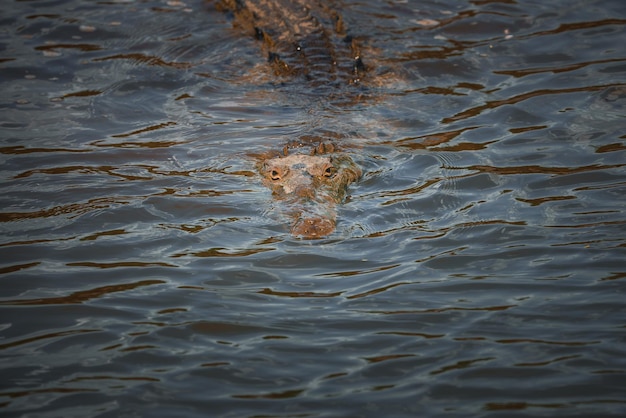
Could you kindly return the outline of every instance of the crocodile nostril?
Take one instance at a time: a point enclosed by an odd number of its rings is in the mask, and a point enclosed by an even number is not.
[[[331,218],[319,217],[300,218],[293,226],[291,231],[293,235],[306,239],[317,239],[331,234],[335,229],[335,220]]]

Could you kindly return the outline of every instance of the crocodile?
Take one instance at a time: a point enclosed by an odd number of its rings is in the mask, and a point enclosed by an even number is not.
[[[230,16],[236,29],[257,40],[267,59],[267,70],[280,83],[291,81],[302,84],[315,95],[316,101],[326,101],[336,106],[335,99],[345,104],[358,102],[367,70],[356,38],[348,34],[345,22],[332,2],[320,0],[219,0],[216,7]],[[258,157],[257,167],[264,184],[272,191],[275,198],[285,203],[292,222],[290,230],[294,236],[306,239],[324,238],[336,229],[337,215],[337,205],[344,201],[349,185],[361,177],[362,171],[347,153],[343,152],[324,136],[317,137],[299,138],[284,146],[282,154],[265,154]]]
[[[307,239],[321,238],[330,235],[336,228],[336,205],[342,202],[346,195],[348,186],[361,177],[362,171],[347,154],[337,153],[333,144],[322,142],[308,154],[296,153],[289,154],[287,146],[283,151],[284,155],[260,159],[258,165],[259,171],[263,177],[263,183],[272,190],[274,196],[278,199],[286,202],[292,219],[291,234]]]

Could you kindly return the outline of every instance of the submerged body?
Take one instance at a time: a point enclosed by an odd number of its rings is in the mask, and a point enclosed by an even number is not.
[[[217,6],[232,16],[234,26],[258,41],[267,57],[267,68],[275,79],[281,83],[292,80],[314,95],[313,101],[317,104],[325,101],[334,105],[356,104],[362,96],[357,87],[361,84],[366,69],[361,56],[361,50],[355,38],[348,34],[342,17],[329,1],[303,0],[221,0]],[[336,229],[336,205],[342,202],[347,192],[347,187],[361,176],[361,170],[347,154],[336,152],[336,148],[321,137],[304,141],[314,149],[310,155],[299,153],[288,155],[286,146],[283,155],[270,158],[265,156],[259,159],[259,170],[264,179],[264,184],[273,191],[273,196],[286,204],[287,211],[293,220],[291,230],[294,236],[311,239],[327,236]]]
[[[266,55],[268,64],[275,76],[282,78],[303,78],[306,86],[329,87],[345,84],[358,84],[365,73],[365,67],[361,55],[361,49],[356,39],[348,33],[343,19],[331,1],[313,0],[221,0],[218,4],[218,8],[231,14],[233,18],[233,26],[259,41],[261,48]]]

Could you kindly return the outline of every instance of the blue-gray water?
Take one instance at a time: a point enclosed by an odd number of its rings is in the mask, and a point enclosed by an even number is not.
[[[382,68],[373,99],[353,105],[320,105],[306,85],[281,86],[268,78],[258,43],[246,37],[211,2],[34,0],[5,2],[0,20],[0,416],[29,417],[418,417],[623,416],[626,412],[626,4],[623,0],[551,1],[340,1],[346,25],[367,44],[370,65]],[[254,155],[283,147],[290,139],[324,130],[332,133],[365,171],[338,212],[337,230],[325,240],[300,240],[289,235],[289,220],[256,175]]]

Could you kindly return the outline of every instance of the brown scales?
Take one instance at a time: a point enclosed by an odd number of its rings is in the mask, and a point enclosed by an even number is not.
[[[355,38],[347,34],[346,26],[340,14],[326,1],[304,0],[221,0],[218,4],[218,9],[230,12],[234,18],[234,26],[259,41],[274,74],[279,77],[302,77],[314,85],[345,84],[355,84],[360,82],[365,72],[360,46]]]

